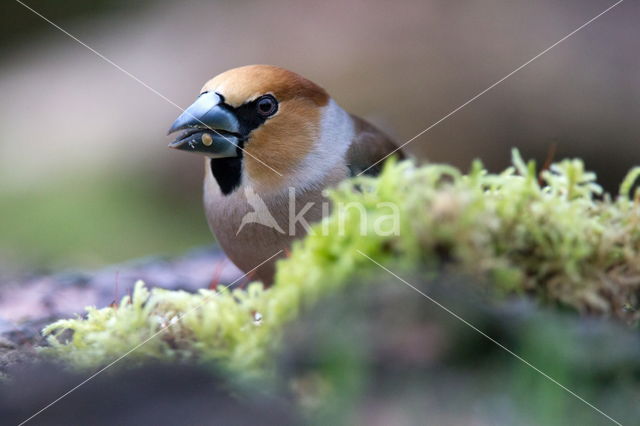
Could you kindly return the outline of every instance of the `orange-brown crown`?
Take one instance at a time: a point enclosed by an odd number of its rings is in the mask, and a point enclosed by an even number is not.
[[[307,79],[291,71],[271,65],[249,65],[228,70],[211,79],[203,87],[201,92],[214,91],[224,96],[225,102],[232,106],[237,107],[264,94],[271,93],[281,102],[298,97],[306,98],[313,101],[318,106],[323,106],[328,102],[329,96],[324,89]]]

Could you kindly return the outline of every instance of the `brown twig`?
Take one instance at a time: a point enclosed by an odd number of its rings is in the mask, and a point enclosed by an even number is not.
[[[119,271],[116,271],[115,281],[114,290],[114,298],[113,300],[109,306],[113,308],[117,309],[119,305],[118,301],[119,291],[119,275],[120,277]]]
[[[539,173],[538,180],[539,185],[541,186],[545,183],[542,176],[544,171],[548,170],[555,159],[555,155],[557,150],[557,143],[553,142],[549,147],[545,161]]]
[[[211,290],[216,290],[218,285],[220,284],[220,278],[224,269],[224,267],[226,264],[227,259],[223,258],[217,262],[216,263],[211,281],[208,288]]]

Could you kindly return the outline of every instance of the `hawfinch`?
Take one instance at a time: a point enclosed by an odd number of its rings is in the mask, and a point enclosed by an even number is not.
[[[329,212],[322,191],[346,178],[360,173],[375,174],[381,170],[382,160],[397,149],[388,136],[367,122],[343,110],[321,87],[293,72],[273,66],[252,65],[229,70],[215,77],[206,83],[196,101],[181,114],[171,126],[169,134],[182,131],[170,147],[185,151],[199,153],[205,157],[204,204],[208,223],[217,240],[230,259],[244,272],[255,270],[255,277],[269,285],[273,280],[275,260],[286,252],[292,241],[305,235],[308,230],[308,224],[319,220]],[[276,253],[280,254],[262,264]],[[399,151],[395,155],[404,157]]]

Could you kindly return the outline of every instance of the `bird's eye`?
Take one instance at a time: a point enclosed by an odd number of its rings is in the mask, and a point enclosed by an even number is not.
[[[257,100],[256,105],[257,111],[261,116],[266,117],[273,115],[276,111],[278,105],[276,99],[269,95],[265,95]]]

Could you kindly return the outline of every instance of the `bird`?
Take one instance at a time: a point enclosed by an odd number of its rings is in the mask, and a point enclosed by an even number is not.
[[[292,71],[272,65],[247,65],[222,72],[205,83],[194,103],[182,112],[170,127],[168,134],[180,132],[169,147],[195,153],[205,156],[204,207],[209,228],[228,258],[241,270],[269,286],[273,283],[276,261],[285,256],[294,241],[307,235],[310,225],[328,215],[330,210],[324,190],[336,185],[345,179],[360,174],[377,175],[385,162],[392,154],[402,160],[406,156],[388,135],[365,120],[347,112],[320,86]]]

